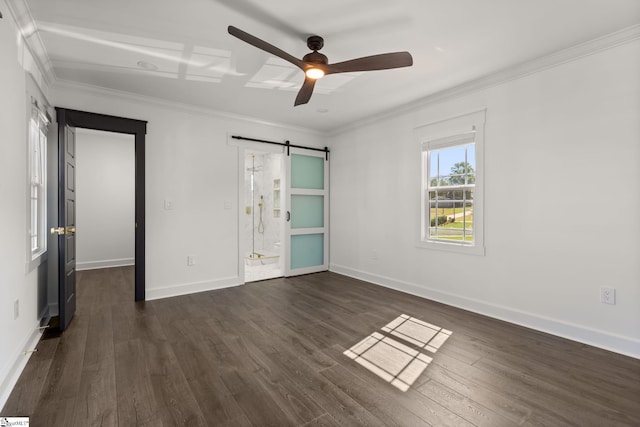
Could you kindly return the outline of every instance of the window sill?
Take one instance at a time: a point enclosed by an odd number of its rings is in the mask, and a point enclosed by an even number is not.
[[[483,256],[485,255],[485,249],[483,245],[476,244],[474,245],[467,245],[455,243],[442,242],[436,241],[419,241],[416,245],[417,247],[427,249],[440,251],[457,253],[470,255]]]
[[[37,268],[42,264],[47,261],[47,251],[45,251],[40,254],[26,263],[26,274],[28,274],[33,271]]]

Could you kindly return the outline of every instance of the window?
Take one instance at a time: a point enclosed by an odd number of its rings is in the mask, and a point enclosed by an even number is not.
[[[421,148],[421,205],[420,238],[419,246],[478,254],[484,254],[483,237],[482,174],[482,157],[484,118],[486,112],[482,111],[418,128],[416,132]]]
[[[47,115],[39,109],[35,99],[32,103],[31,116],[29,122],[28,140],[29,146],[29,174],[30,196],[30,218],[29,227],[30,261],[35,261],[46,252],[46,152],[47,128],[50,121]]]

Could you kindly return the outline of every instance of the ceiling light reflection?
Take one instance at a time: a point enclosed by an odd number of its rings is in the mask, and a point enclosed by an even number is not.
[[[46,32],[78,40],[126,51],[133,52],[145,55],[178,63],[183,63],[193,65],[200,67],[205,67],[207,63],[181,58],[182,50],[177,54],[166,53],[166,47],[164,52],[158,51],[156,47],[149,47],[137,46],[134,44],[135,40],[132,40],[131,44],[109,40],[99,37],[93,36],[89,34],[71,30],[47,23],[41,23],[37,26],[39,31]]]

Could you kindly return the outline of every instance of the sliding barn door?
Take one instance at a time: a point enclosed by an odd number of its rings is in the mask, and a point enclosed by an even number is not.
[[[328,161],[326,157],[326,153],[308,150],[290,148],[290,155],[285,155],[287,193],[286,198],[287,211],[286,216],[285,236],[287,241],[285,259],[285,276],[294,276],[328,270],[328,209],[329,197]]]

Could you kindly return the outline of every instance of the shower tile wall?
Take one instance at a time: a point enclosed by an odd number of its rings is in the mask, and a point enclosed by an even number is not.
[[[253,167],[251,153],[245,157],[245,213],[244,230],[246,255],[250,255],[252,248],[252,239],[255,235],[255,252],[260,253],[266,251],[270,253],[279,253],[280,249],[282,217],[274,217],[274,180],[281,180],[281,154],[255,153],[254,190],[254,201],[252,207],[251,176]],[[261,195],[264,196],[263,217],[264,233],[258,231],[260,211],[258,204]],[[255,221],[252,225],[252,217],[255,213]],[[247,213],[246,206],[251,208]]]

